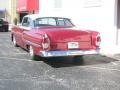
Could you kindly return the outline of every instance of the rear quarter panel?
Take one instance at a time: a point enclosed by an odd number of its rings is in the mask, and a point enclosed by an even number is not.
[[[25,47],[27,50],[27,46],[32,46],[34,50],[34,52],[36,55],[39,54],[39,51],[42,50],[42,45],[43,35],[41,34],[36,33],[31,31],[27,32],[25,31],[23,34],[23,39]]]
[[[96,37],[96,36],[100,34],[99,32],[95,31],[91,31],[92,39],[92,45],[93,49],[99,48],[96,46],[96,40],[97,42]]]

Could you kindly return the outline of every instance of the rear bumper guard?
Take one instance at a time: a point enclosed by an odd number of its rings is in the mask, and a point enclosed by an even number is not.
[[[66,56],[71,56],[84,55],[95,54],[99,54],[100,53],[100,49],[95,49],[97,50],[73,50],[59,51],[41,51],[40,54],[41,57],[53,57]]]

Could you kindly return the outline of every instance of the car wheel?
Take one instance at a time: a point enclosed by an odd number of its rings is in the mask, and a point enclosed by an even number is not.
[[[31,57],[32,60],[38,60],[39,56],[36,55],[35,56],[34,51],[32,46],[29,46],[29,53]]]
[[[84,62],[83,56],[82,55],[80,56],[74,56],[73,61],[75,64],[83,64]]]
[[[18,47],[17,43],[16,42],[15,36],[13,36],[13,42],[14,46]]]
[[[29,53],[32,58],[34,56],[34,52],[32,46],[30,46],[29,49]]]

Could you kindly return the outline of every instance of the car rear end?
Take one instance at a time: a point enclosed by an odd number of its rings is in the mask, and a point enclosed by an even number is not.
[[[100,48],[99,50],[101,40],[100,35],[98,32],[92,31],[86,31],[74,30],[68,29],[70,30],[64,29],[65,30],[57,31],[51,30],[51,32],[47,32],[46,30],[46,34],[44,36],[42,44],[43,50],[40,51],[40,55],[44,57],[48,57],[63,56],[74,56],[78,55],[95,54],[99,54],[99,52]]]

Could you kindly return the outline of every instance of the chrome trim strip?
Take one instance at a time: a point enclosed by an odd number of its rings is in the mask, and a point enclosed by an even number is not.
[[[40,51],[40,56],[43,57],[51,57],[64,56],[72,56],[81,55],[94,54],[99,54],[100,50],[101,49],[98,49],[94,50],[74,50],[60,51]]]
[[[26,43],[33,46],[38,47],[43,47],[41,45],[31,42],[32,41],[25,40],[25,44]]]

